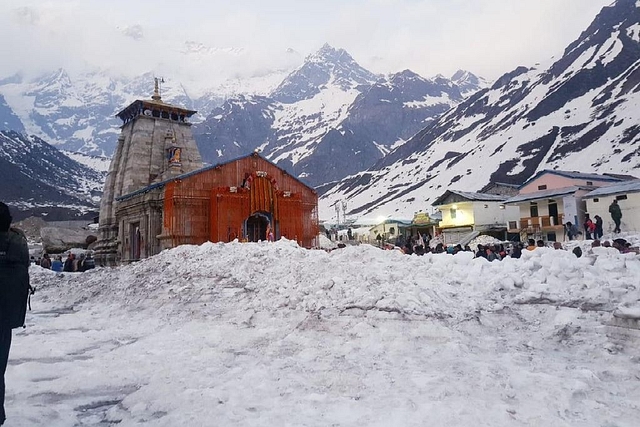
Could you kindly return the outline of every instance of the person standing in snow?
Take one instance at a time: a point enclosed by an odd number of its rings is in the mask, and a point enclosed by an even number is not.
[[[74,272],[73,267],[74,255],[71,253],[69,253],[64,263],[63,271],[66,272]]]
[[[595,223],[595,227],[596,225],[594,239],[601,239],[603,236],[603,222],[602,218],[598,215],[594,215]]]
[[[6,417],[4,407],[5,385],[4,376],[6,371],[12,336],[12,329],[24,326],[28,296],[30,291],[29,276],[29,268],[30,262],[28,246],[25,236],[21,231],[11,228],[12,218],[7,205],[0,201],[0,369],[2,373],[0,384],[0,425],[4,424]]]
[[[596,226],[594,222],[588,217],[587,217],[584,224],[585,232],[585,238],[589,240],[595,239],[594,238],[594,237],[596,230]]]
[[[513,246],[510,257],[513,258],[517,259],[521,258],[522,252],[522,248],[520,243],[517,243]]]
[[[565,223],[565,229],[567,236],[570,240],[574,240],[577,236],[579,233],[578,228],[570,222]]]
[[[51,268],[51,260],[48,254],[45,253],[40,263],[40,265],[42,268],[49,269]]]
[[[486,249],[486,259],[491,262],[496,260],[500,261],[502,259],[499,254],[498,254],[495,252],[493,247],[489,246],[487,246]]]
[[[56,272],[57,273],[62,273],[64,265],[63,264],[62,259],[60,255],[59,255],[55,257],[54,261],[52,261],[52,268],[51,266],[52,271]]]
[[[270,223],[267,223],[266,234],[267,241],[272,242],[274,241],[274,236],[272,228]]]
[[[616,233],[621,233],[620,226],[622,215],[621,209],[617,201],[618,200],[613,200],[613,201],[609,207],[609,212],[611,215],[611,217],[615,224],[615,227],[614,232]]]

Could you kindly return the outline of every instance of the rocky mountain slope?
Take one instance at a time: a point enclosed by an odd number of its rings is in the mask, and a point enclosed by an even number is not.
[[[408,70],[386,77],[375,75],[362,67],[344,50],[325,45],[316,53],[307,57],[303,65],[294,71],[268,96],[240,97],[228,100],[194,130],[200,151],[205,162],[214,163],[231,159],[257,149],[266,157],[313,186],[340,179],[371,166],[395,146],[401,144],[436,117],[462,101],[464,97],[459,86],[450,80],[443,78],[425,79]],[[459,72],[458,79],[465,84],[464,91],[471,92],[474,84],[480,85],[482,81],[470,73]]]
[[[0,130],[14,130],[18,132],[24,132],[24,126],[20,120],[6,102],[5,98],[0,94]]]
[[[561,58],[546,69],[520,67],[502,76],[491,88],[475,94],[422,130],[409,141],[392,152],[367,171],[349,177],[330,189],[321,200],[320,213],[322,218],[332,218],[334,203],[347,200],[352,215],[388,215],[412,217],[415,211],[428,209],[431,203],[448,188],[471,191],[477,191],[489,182],[523,183],[540,169],[578,170],[586,172],[622,173],[640,176],[640,3],[636,0],[618,0],[600,12],[593,22],[565,51]]]
[[[45,216],[49,220],[57,220],[90,217],[97,211],[105,175],[74,161],[49,144],[37,137],[32,136],[28,137],[13,131],[0,131],[0,183],[0,200],[10,205],[19,211],[15,219],[19,220],[27,216],[36,215]]]

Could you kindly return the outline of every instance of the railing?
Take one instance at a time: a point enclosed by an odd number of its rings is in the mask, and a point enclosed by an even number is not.
[[[547,228],[557,228],[563,226],[563,214],[559,214],[556,216],[540,216],[536,217],[522,218],[518,221],[510,221],[508,224],[508,230],[530,230],[535,231]]]

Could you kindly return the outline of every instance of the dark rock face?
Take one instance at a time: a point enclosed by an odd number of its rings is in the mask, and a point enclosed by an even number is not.
[[[396,144],[404,142],[430,122],[465,99],[459,87],[450,80],[443,78],[425,79],[408,70],[387,77],[379,77],[361,67],[346,51],[325,45],[316,53],[309,56],[301,67],[292,73],[267,97],[240,97],[226,102],[193,130],[204,162],[213,163],[229,160],[259,148],[266,157],[310,185],[315,187],[340,179],[368,168],[381,158]],[[458,77],[466,81],[468,92],[479,79],[470,73]]]
[[[328,189],[321,203],[321,213],[338,200],[348,199],[355,212],[369,213],[379,209],[404,213],[409,217],[416,211],[425,209],[449,186],[459,190],[476,191],[491,182],[521,184],[541,169],[580,170],[586,172],[640,174],[640,108],[640,8],[636,0],[620,0],[603,9],[593,22],[548,70],[539,70],[520,67],[502,76],[489,88],[475,93],[420,131],[406,143],[384,157],[371,168]],[[426,179],[425,184],[402,197],[388,198],[373,204],[369,201],[393,192],[400,186],[410,187]],[[368,183],[357,188],[352,187],[359,177],[366,175]]]
[[[196,137],[200,153],[205,162],[213,164],[219,162],[243,156],[257,149],[261,144],[274,141],[276,137],[272,127],[274,120],[274,111],[276,107],[273,101],[265,97],[247,97],[243,96],[235,99],[225,101],[221,106],[214,109],[208,119],[201,125],[196,128],[198,133]]]
[[[32,215],[47,215],[47,220],[63,220],[75,218],[90,218],[97,210],[97,202],[101,193],[104,180],[104,174],[99,173],[67,157],[55,148],[37,137],[28,137],[13,131],[2,131],[0,135],[0,180],[3,184],[0,188],[0,199],[14,208],[14,219],[19,220]]]
[[[6,131],[13,130],[19,132],[24,132],[24,126],[20,120],[11,109],[6,102],[5,98],[0,94],[0,131],[4,130]]]

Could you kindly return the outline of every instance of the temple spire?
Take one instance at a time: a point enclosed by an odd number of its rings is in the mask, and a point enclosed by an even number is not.
[[[154,93],[152,97],[151,96],[152,100],[157,101],[161,101],[161,97],[160,93],[159,86],[160,83],[164,83],[164,80],[156,77],[154,80],[155,84],[154,85]]]

